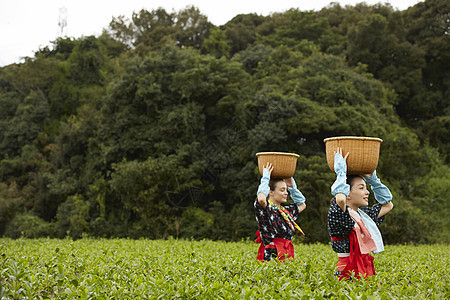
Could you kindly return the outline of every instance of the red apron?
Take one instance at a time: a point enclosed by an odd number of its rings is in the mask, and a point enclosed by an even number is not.
[[[375,275],[374,265],[373,263],[374,257],[369,254],[361,254],[359,244],[354,229],[348,235],[350,243],[350,253],[349,257],[340,257],[339,260],[338,266],[346,263],[345,267],[342,271],[340,275],[339,280],[350,277],[352,270],[357,278],[361,278],[361,274],[364,278]],[[330,237],[334,241],[338,241],[344,239],[342,238]]]
[[[257,259],[261,261],[264,261],[264,252],[265,248],[276,248],[279,261],[285,261],[286,257],[292,259],[290,260],[294,259],[294,249],[292,241],[290,240],[278,238],[274,238],[272,242],[274,243],[274,245],[270,244],[269,244],[265,246],[263,245],[259,230],[256,232],[257,238],[255,241],[256,243],[260,243],[260,246],[258,250],[258,254]]]

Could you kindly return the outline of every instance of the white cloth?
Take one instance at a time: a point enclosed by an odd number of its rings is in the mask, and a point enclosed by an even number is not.
[[[380,232],[377,226],[373,220],[365,213],[362,210],[358,209],[358,212],[366,227],[370,233],[375,244],[377,248],[374,252],[374,254],[378,254],[379,252],[384,251],[384,245],[382,237]]]

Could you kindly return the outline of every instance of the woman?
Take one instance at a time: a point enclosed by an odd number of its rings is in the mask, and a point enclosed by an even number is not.
[[[258,237],[255,242],[260,243],[257,259],[261,261],[267,261],[277,257],[280,261],[284,261],[286,257],[292,259],[294,258],[294,250],[292,240],[296,230],[303,234],[300,228],[295,222],[299,215],[306,207],[305,198],[298,188],[293,178],[285,179],[269,179],[273,168],[272,164],[269,162],[263,170],[263,176],[257,192],[257,198],[254,204],[256,220],[258,224],[258,230],[256,233]],[[295,204],[283,206],[281,204],[287,202],[287,197],[289,193]]]
[[[343,157],[341,148],[338,148],[335,154],[334,167],[337,177],[331,188],[333,197],[328,214],[328,231],[332,240],[332,249],[338,253],[338,261],[336,274],[340,280],[350,277],[352,271],[357,278],[375,275],[374,265],[373,263],[374,257],[368,253],[373,252],[376,254],[384,250],[383,242],[378,227],[384,220],[384,216],[393,209],[392,199],[392,195],[388,188],[377,178],[376,171],[371,174],[367,174],[360,176],[346,176],[347,169],[346,162],[349,152]],[[366,183],[369,183],[376,199],[378,203],[368,208],[369,193]]]

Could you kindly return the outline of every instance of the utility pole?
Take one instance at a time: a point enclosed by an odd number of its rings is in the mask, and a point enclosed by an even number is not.
[[[65,7],[61,7],[60,9],[59,7],[59,11],[58,30],[58,37],[62,37],[67,36],[67,10]]]

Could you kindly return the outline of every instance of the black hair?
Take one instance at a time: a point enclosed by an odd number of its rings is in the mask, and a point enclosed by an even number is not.
[[[354,179],[359,178],[363,179],[363,177],[359,175],[347,175],[347,178],[346,183],[349,184],[350,188],[351,189],[354,184]]]
[[[269,184],[270,190],[274,191],[277,183],[281,181],[284,181],[284,179],[276,178],[272,178],[271,180],[270,178]]]
[[[347,175],[346,183],[350,186],[350,190],[354,184],[354,179],[358,178],[362,178],[363,180],[363,177],[359,175]],[[331,200],[331,202],[332,204],[334,199],[335,201],[335,198],[334,196]]]

